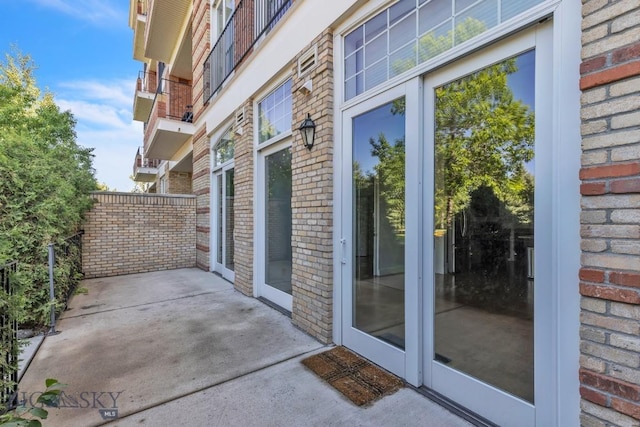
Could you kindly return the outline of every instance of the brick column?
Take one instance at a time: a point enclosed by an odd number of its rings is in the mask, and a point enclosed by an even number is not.
[[[317,66],[306,75],[298,76],[296,59],[292,83],[293,101],[292,184],[292,249],[293,253],[292,284],[293,307],[292,318],[294,324],[323,342],[332,342],[333,268],[333,135],[333,34],[328,29],[300,54],[303,54],[314,45],[318,48]],[[296,127],[306,118],[308,112],[316,124],[315,144],[311,151],[303,146],[302,138]],[[307,95],[297,90],[310,78],[313,83],[313,92]]]
[[[204,122],[202,128],[198,129],[193,138],[193,192],[196,196],[197,203],[196,208],[197,219],[196,226],[196,254],[197,266],[202,269],[208,271],[210,268],[210,199],[211,183],[210,162],[210,148],[209,139],[206,134],[206,128]]]
[[[235,192],[234,203],[234,221],[235,231],[234,262],[235,276],[234,285],[236,289],[246,295],[253,295],[254,227],[254,212],[253,208],[254,190],[253,181],[255,167],[254,169],[253,110],[253,102],[250,98],[244,105],[245,112],[243,121],[241,125],[243,130],[242,135],[235,134],[234,175]]]
[[[581,314],[581,347],[580,392],[582,399],[581,424],[587,426],[614,426],[640,425],[640,237],[640,41],[640,10],[638,1],[617,1],[583,0],[583,40],[581,73],[582,105],[582,168],[580,173],[582,201],[581,226],[582,267],[580,272]]]

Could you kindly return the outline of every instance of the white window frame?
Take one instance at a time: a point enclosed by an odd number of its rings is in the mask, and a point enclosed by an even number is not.
[[[288,148],[292,148],[292,138],[282,138],[261,150],[257,150],[258,158],[256,170],[256,179],[257,185],[262,184],[262,187],[254,187],[254,202],[256,206],[254,221],[255,225],[254,234],[254,297],[263,297],[289,311],[292,311],[292,295],[288,295],[266,284],[266,279],[265,275],[266,267],[266,262],[265,258],[266,250],[266,223],[265,219],[266,215],[266,196],[264,191],[265,161],[266,157]]]
[[[223,272],[217,271],[217,247],[218,243],[217,232],[217,209],[219,208],[217,196],[216,175],[220,174],[224,174],[226,170],[235,168],[235,156],[228,160],[220,164],[216,164],[214,152],[217,145],[223,136],[229,131],[233,132],[233,124],[228,122],[227,126],[221,126],[218,131],[213,134],[209,137],[210,155],[210,212],[210,231],[209,242],[210,246],[209,257],[209,270],[222,275],[233,283],[235,279],[235,269],[225,276]],[[226,269],[223,258],[222,268]],[[235,240],[235,230],[233,239]]]
[[[341,274],[344,249],[341,239],[342,222],[350,219],[342,216],[342,197],[341,183],[345,182],[342,169],[342,151],[343,111],[412,78],[421,76],[534,24],[551,17],[553,29],[551,34],[553,66],[551,81],[552,110],[545,113],[551,116],[552,153],[551,176],[552,185],[551,204],[552,285],[549,289],[552,294],[551,316],[554,352],[550,358],[548,390],[549,400],[536,403],[536,426],[578,426],[580,408],[579,383],[577,373],[579,366],[579,328],[580,298],[575,286],[580,265],[579,234],[580,201],[578,173],[580,166],[580,92],[578,86],[581,43],[581,3],[568,0],[549,0],[453,49],[427,61],[348,101],[344,102],[344,84],[343,37],[368,19],[390,5],[389,1],[371,1],[353,13],[353,18],[344,22],[335,29],[334,44],[334,100],[334,142],[334,246],[333,339],[336,344],[342,344],[342,291]],[[407,381],[416,386],[421,385],[423,373],[420,365],[417,378],[407,377]],[[407,357],[407,364],[415,363]]]
[[[214,46],[216,42],[220,36],[224,28],[227,24],[230,18],[235,10],[237,0],[231,0],[232,6],[227,17],[227,11],[226,4],[227,0],[211,0],[211,19],[212,23],[211,28],[211,46]],[[222,14],[222,25],[220,29],[218,26],[218,17]]]
[[[260,104],[264,101],[278,89],[284,85],[290,80],[293,82],[293,77],[288,74],[285,78],[278,80],[278,84],[270,87],[270,90],[262,94],[256,99],[260,99],[255,102],[253,107],[255,112],[254,119],[254,137],[256,150],[260,151],[268,147],[273,144],[276,144],[285,139],[291,137],[293,128],[284,131],[265,141],[260,142],[259,138],[260,128],[259,118],[260,112]],[[293,127],[293,93],[291,93],[291,105],[292,125]]]

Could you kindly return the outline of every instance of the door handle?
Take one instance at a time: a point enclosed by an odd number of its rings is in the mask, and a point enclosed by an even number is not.
[[[346,258],[346,240],[345,238],[341,238],[340,240],[341,250],[341,264],[345,264],[347,263]]]

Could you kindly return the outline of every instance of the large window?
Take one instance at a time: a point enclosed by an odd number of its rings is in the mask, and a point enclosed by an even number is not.
[[[396,4],[375,16],[347,35],[344,40],[345,98],[347,100],[386,81],[391,78],[408,70],[508,20],[544,0],[400,0]]]
[[[263,143],[291,129],[292,123],[292,105],[291,80],[289,80],[276,89],[262,100],[258,105],[258,143]]]
[[[214,166],[220,165],[234,158],[234,137],[233,132],[230,127],[224,134],[215,146],[213,150],[214,151],[213,155],[214,159]]]

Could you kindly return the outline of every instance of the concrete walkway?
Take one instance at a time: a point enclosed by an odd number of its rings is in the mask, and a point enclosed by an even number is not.
[[[301,365],[300,360],[327,348],[292,325],[290,319],[256,300],[239,294],[229,283],[212,274],[195,269],[184,269],[83,281],[82,285],[89,293],[75,296],[58,324],[59,334],[45,339],[20,382],[20,399],[35,401],[47,378],[55,378],[66,384],[59,409],[51,409],[45,426],[93,426],[107,424],[115,426],[217,426],[388,425],[465,426],[469,424],[410,389],[404,389],[365,408],[357,407]]]

